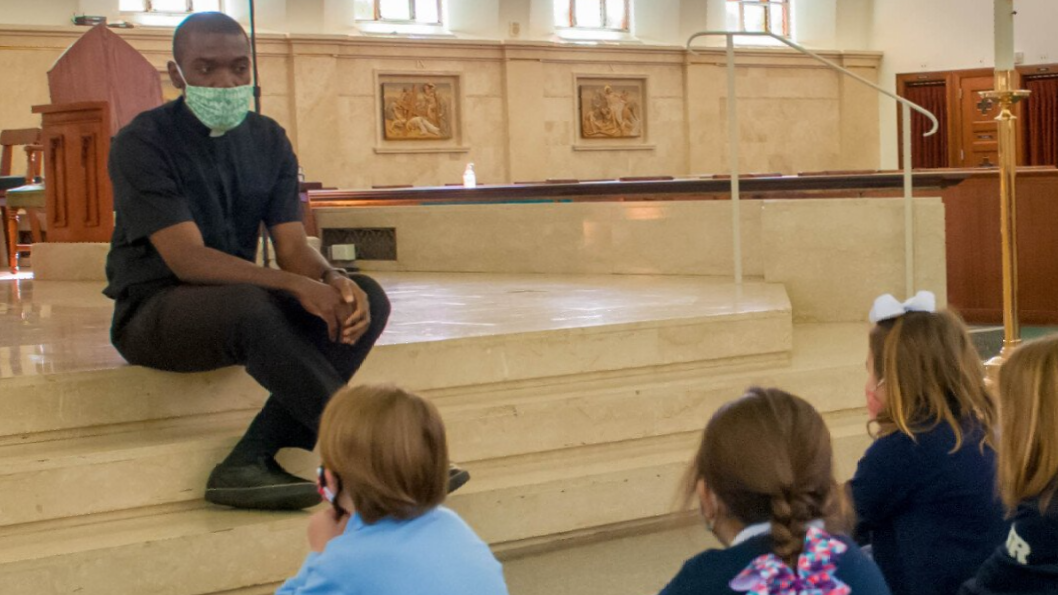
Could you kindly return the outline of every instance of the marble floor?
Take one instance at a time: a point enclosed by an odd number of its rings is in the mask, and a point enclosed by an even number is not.
[[[393,316],[379,345],[411,343],[493,335],[544,332],[553,330],[709,316],[726,316],[790,309],[784,287],[775,284],[747,283],[740,288],[727,281],[700,277],[507,275],[484,274],[382,273],[373,275],[385,286],[393,304]],[[101,294],[102,284],[93,282],[34,281],[31,275],[0,274],[0,379],[105,369],[126,365],[108,341],[112,303]]]

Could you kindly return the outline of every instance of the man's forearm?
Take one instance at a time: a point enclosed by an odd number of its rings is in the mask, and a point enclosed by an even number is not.
[[[233,284],[248,284],[294,292],[298,282],[302,281],[302,276],[291,272],[266,268],[242,259],[205,246],[186,246],[177,262],[168,263],[170,267],[180,280],[189,283],[212,285]]]
[[[327,272],[334,269],[320,253],[306,243],[296,246],[288,252],[277,252],[277,263],[282,270],[297,275],[303,276],[315,280],[321,280]]]

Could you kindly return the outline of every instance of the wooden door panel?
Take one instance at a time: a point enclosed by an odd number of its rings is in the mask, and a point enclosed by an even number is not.
[[[35,107],[35,111],[43,114],[43,132],[46,155],[47,179],[45,186],[48,204],[49,240],[59,242],[106,242],[110,240],[114,222],[111,184],[107,172],[107,160],[110,142],[109,135],[108,106],[104,103],[84,103]]]
[[[982,98],[981,93],[993,90],[995,78],[991,75],[960,78],[960,109],[961,119],[960,166],[965,167],[998,167],[998,126],[995,119],[999,111],[996,104]]]

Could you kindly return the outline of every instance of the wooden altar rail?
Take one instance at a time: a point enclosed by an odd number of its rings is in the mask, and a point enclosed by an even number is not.
[[[671,180],[629,181],[597,181],[573,183],[543,183],[485,186],[470,188],[449,186],[359,190],[321,190],[308,192],[311,208],[338,207],[415,205],[455,203],[554,202],[591,201],[688,200],[713,200],[729,198],[730,180],[726,175],[698,178],[683,178]],[[903,182],[902,174],[894,172],[870,172],[857,174],[820,172],[789,176],[746,176],[741,185],[744,198],[853,197],[870,196],[879,191],[889,191],[885,196],[897,196]],[[915,173],[914,182],[916,190],[938,190],[960,183],[968,176],[968,172],[951,170],[935,170]]]
[[[949,303],[973,323],[1000,323],[1002,302],[999,231],[999,184],[998,169],[953,170],[918,170],[913,175],[916,196],[942,196],[946,213],[946,254]],[[341,207],[552,202],[674,200],[724,200],[729,198],[729,181],[718,175],[700,178],[633,182],[603,181],[573,183],[463,187],[422,187],[385,190],[330,190],[309,192],[310,209]],[[1058,324],[1058,169],[1051,167],[1019,168],[1018,190],[1020,310],[1023,322],[1030,324]],[[902,174],[895,172],[820,172],[789,176],[749,177],[742,180],[743,199],[799,198],[901,197]]]

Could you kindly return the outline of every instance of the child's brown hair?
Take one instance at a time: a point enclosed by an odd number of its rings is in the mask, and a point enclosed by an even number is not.
[[[995,404],[985,384],[985,371],[962,319],[951,311],[934,312],[910,312],[898,317],[878,322],[869,334],[869,344],[875,376],[885,384],[885,406],[877,417],[878,433],[883,436],[898,430],[913,438],[915,434],[931,430],[941,423],[947,423],[951,427],[956,439],[953,452],[961,448],[966,419],[975,419],[984,430],[980,444],[992,443],[992,433],[996,420]]]
[[[999,409],[1000,429],[997,452],[998,482],[1001,495],[1006,506],[1011,510],[1024,500],[1039,498],[1041,511],[1047,511],[1058,491],[1058,337],[1051,337],[1026,344],[1016,349],[999,373],[1000,405]]]
[[[819,413],[805,400],[775,388],[750,387],[741,398],[726,404],[715,413],[706,426],[698,452],[686,478],[686,492],[691,498],[699,480],[703,480],[736,519],[746,525],[770,521],[774,552],[792,566],[802,551],[808,523],[815,519],[836,520],[840,495],[833,475],[830,433]]]
[[[348,490],[355,508],[365,523],[371,524],[383,518],[410,519],[420,515],[445,501],[449,460],[444,427],[436,406],[421,397],[391,385],[349,387],[338,392],[327,405],[320,423],[319,445],[323,465],[340,478],[343,490]]]

